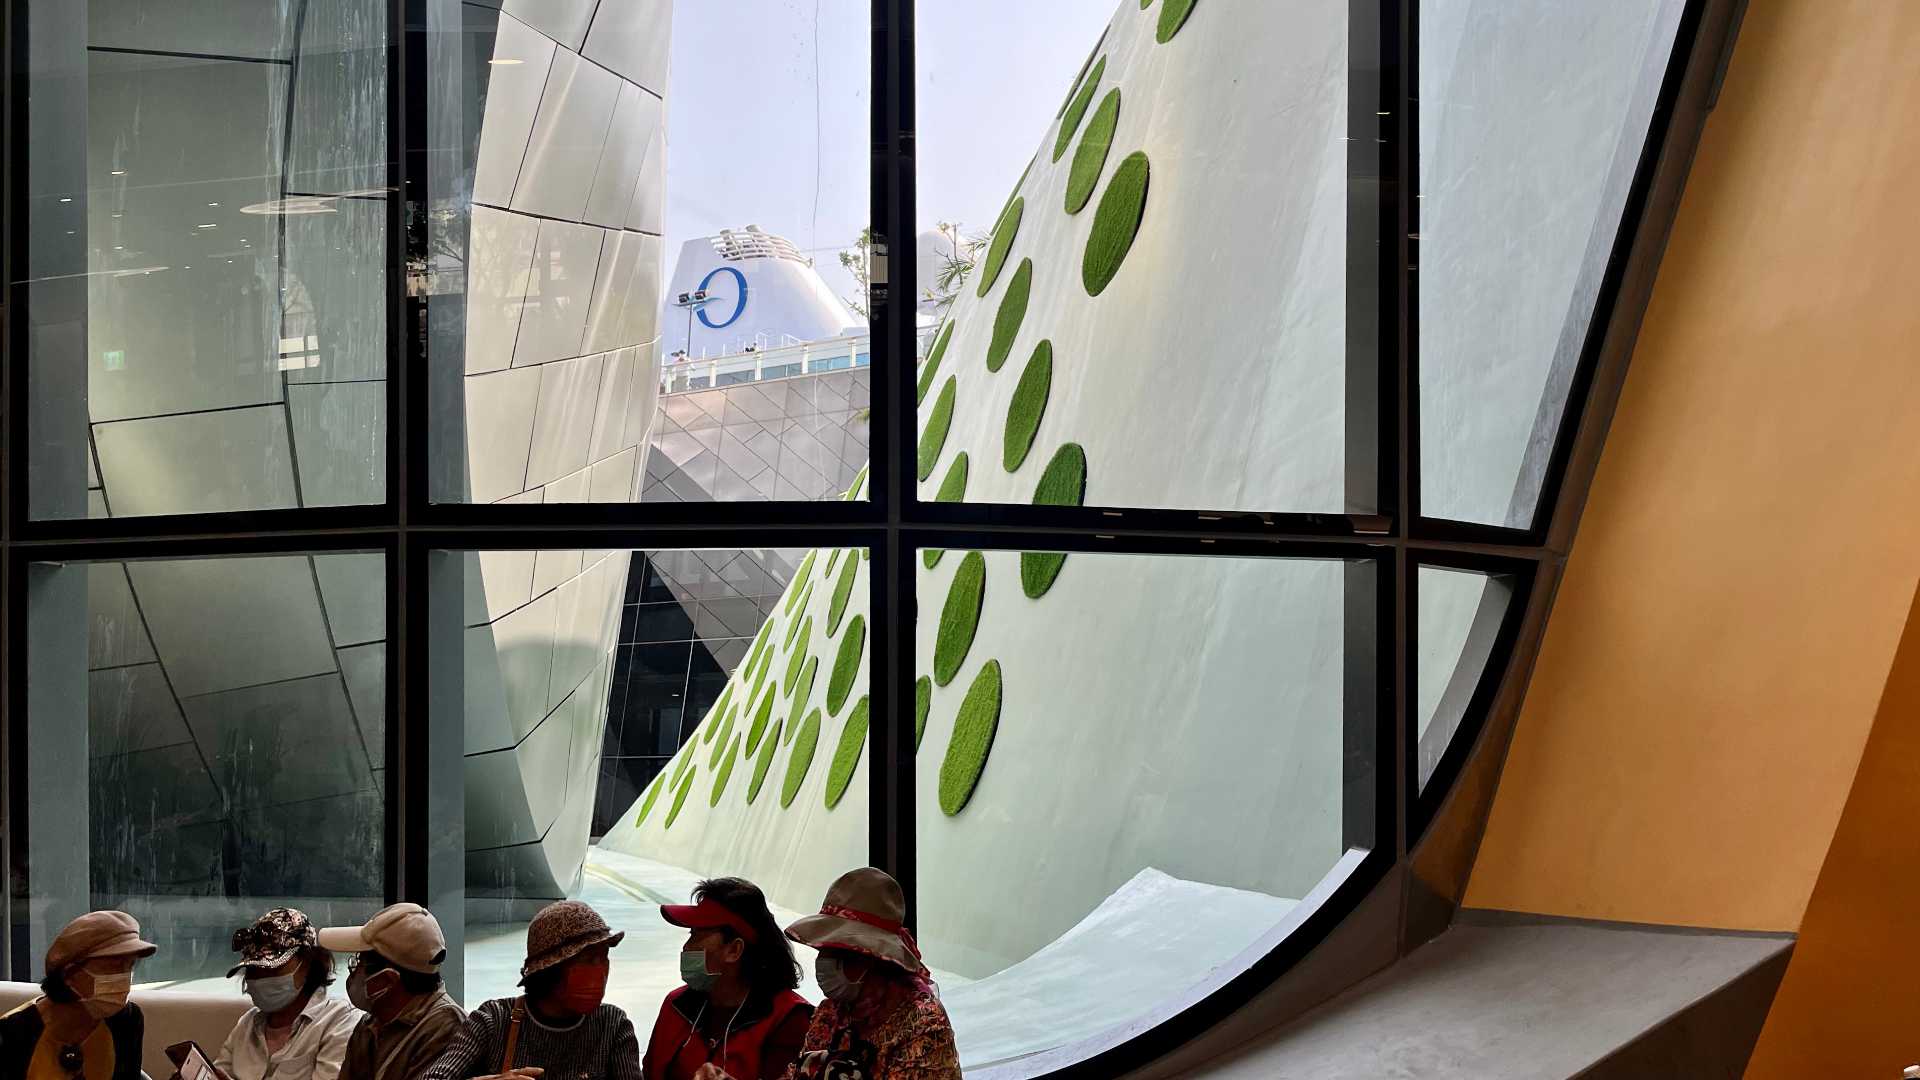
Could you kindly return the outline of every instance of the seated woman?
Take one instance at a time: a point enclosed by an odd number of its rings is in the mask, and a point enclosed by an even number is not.
[[[425,1080],[467,1080],[482,1077],[516,1079],[543,1074],[556,1080],[640,1080],[641,1070],[635,1028],[620,1008],[602,1002],[609,973],[608,951],[622,940],[587,903],[568,900],[551,904],[538,913],[528,927],[527,957],[521,969],[524,996],[489,1000],[473,1010],[442,1056],[425,1072]]]
[[[643,1069],[647,1080],[709,1080],[718,1074],[736,1080],[778,1080],[798,1057],[814,1008],[796,993],[801,970],[759,887],[739,877],[701,881],[692,893],[693,904],[662,906],[663,919],[690,931],[680,959],[684,985],[670,992],[663,1003],[646,1052]]]
[[[139,1008],[128,1001],[136,961],[154,954],[158,947],[141,939],[138,921],[122,911],[89,912],[67,924],[47,948],[42,995],[0,1018],[0,1080],[140,1080],[144,1023]]]
[[[819,914],[798,920],[786,930],[792,941],[817,948],[816,978],[826,1000],[817,1008],[806,1036],[801,1059],[787,1074],[789,1080],[862,1075],[880,1080],[959,1080],[961,1074],[952,1029],[913,939],[904,926],[904,895],[898,883],[882,870],[867,867],[843,874],[829,889]]]
[[[359,1013],[347,1000],[329,997],[334,967],[332,954],[318,945],[317,932],[306,915],[296,909],[276,907],[233,934],[232,947],[241,957],[227,975],[244,974],[244,990],[254,1005],[238,1020],[213,1065],[232,1080],[336,1080]]]

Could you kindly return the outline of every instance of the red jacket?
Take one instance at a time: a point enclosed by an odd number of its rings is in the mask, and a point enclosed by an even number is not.
[[[777,1080],[799,1052],[814,1008],[794,991],[779,991],[769,999],[750,999],[725,1036],[724,1047],[710,1045],[693,1027],[702,999],[683,985],[666,995],[643,1059],[645,1080],[690,1080],[701,1065],[712,1061],[738,1080]]]

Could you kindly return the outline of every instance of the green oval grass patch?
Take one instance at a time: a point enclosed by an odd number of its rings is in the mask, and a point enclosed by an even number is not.
[[[999,275],[1019,229],[1024,212],[1024,199],[1016,196],[1008,205],[996,225],[986,258],[980,272],[980,280],[975,293],[982,298],[989,292]]]
[[[817,549],[807,553],[788,588],[787,595],[783,605],[783,613],[791,614],[798,600],[810,582],[808,576],[817,555]]]
[[[1076,150],[1070,168],[1065,197],[1065,209],[1068,214],[1076,214],[1087,205],[1096,186],[1110,150],[1117,123],[1121,101],[1121,91],[1117,88],[1108,93],[1089,122]]]
[[[865,643],[865,625],[863,617],[856,613],[849,622],[838,651],[830,677],[827,693],[827,711],[829,715],[837,715],[847,698],[857,675]]]
[[[1035,505],[1079,506],[1083,502],[1087,472],[1084,451],[1078,444],[1068,443],[1059,448],[1043,472],[1033,499]],[[1063,552],[1023,552],[1020,561],[1023,590],[1028,597],[1038,599],[1049,590],[1060,572],[1067,557]]]
[[[831,599],[826,628],[826,633],[830,636],[836,633],[847,606],[855,581],[859,560],[849,557],[844,564]]]
[[[938,685],[944,686],[951,682],[968,653],[976,632],[983,599],[985,572],[984,558],[979,551],[969,551],[965,556],[950,586],[942,612],[937,633],[933,677]]]
[[[989,371],[997,372],[1006,361],[1028,308],[1033,274],[1032,259],[1023,259],[1013,277],[997,311],[986,361]],[[919,478],[925,480],[926,474]]]
[[[996,659],[984,665],[961,703],[950,742],[940,770],[939,787],[940,807],[948,816],[957,815],[970,801],[991,751],[1001,711],[1002,689],[1001,667]]]
[[[916,404],[924,403],[925,397],[930,388],[953,333],[954,327],[952,320],[948,320],[923,365],[917,388]]]
[[[951,424],[956,394],[956,379],[949,375],[922,432],[918,448],[918,480],[923,482],[931,476],[945,442]]]
[[[754,753],[770,721],[776,694],[773,688],[768,688],[762,698],[759,706],[755,713],[747,734],[745,750],[750,755]]]
[[[932,690],[932,683],[930,677],[922,676],[916,682],[915,750],[919,750],[930,709]]]
[[[1042,340],[1036,347],[1020,378],[1009,406],[1003,434],[1003,466],[1007,472],[1015,472],[1028,456],[1049,400],[1052,366],[1052,347],[1050,341]]]
[[[817,746],[822,715],[817,709],[808,715],[794,741],[783,783],[781,804],[783,808],[791,805],[810,768]]]
[[[804,662],[808,658],[807,649],[812,627],[812,619],[809,615],[801,626],[797,645],[790,644],[792,655],[783,682],[783,693],[791,694],[800,675]]]
[[[667,774],[664,769],[657,775],[649,786],[643,799],[639,813],[636,817],[635,826],[637,828],[644,824],[656,802],[667,778]]]
[[[1156,40],[1163,44],[1168,42],[1178,33],[1190,16],[1197,0],[1167,0],[1160,13],[1156,32]]]
[[[1124,159],[1116,169],[1100,201],[1083,258],[1083,285],[1090,296],[1099,296],[1116,276],[1138,232],[1143,216],[1147,195],[1150,169],[1146,154],[1136,151]]]
[[[934,502],[959,502],[963,500],[968,478],[969,456],[965,451],[960,451],[956,455],[934,498]],[[923,565],[929,569],[935,567],[944,555],[943,549],[929,548],[922,551]]]
[[[869,699],[863,696],[852,710],[843,729],[830,766],[825,795],[826,807],[831,810],[840,802],[846,791],[862,757],[868,727]]]
[[[736,735],[730,741],[711,788],[709,799],[710,808],[717,805],[727,786],[735,765],[740,747],[740,738]]]
[[[1073,94],[1066,110],[1061,118],[1052,153],[1052,160],[1057,163],[1064,154],[1081,122],[1095,92],[1106,66],[1106,57],[1102,56],[1096,63],[1082,83],[1077,93]]]
[[[778,738],[780,723],[776,721],[774,730],[768,732],[764,741],[761,745],[747,793],[747,800],[750,805],[754,803],[761,789],[769,769],[779,742]]]
[[[682,778],[676,791],[673,803],[663,824],[663,829],[670,829],[677,818],[688,795],[695,777],[694,771],[689,770]]]

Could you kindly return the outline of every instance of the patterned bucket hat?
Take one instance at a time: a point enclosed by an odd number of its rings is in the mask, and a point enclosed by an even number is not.
[[[242,958],[227,973],[229,978],[244,968],[271,969],[290,961],[304,949],[317,944],[317,933],[306,914],[296,909],[282,907],[267,911],[252,924],[234,932],[231,946]]]
[[[903,921],[905,909],[904,893],[897,881],[883,871],[869,867],[846,872],[830,886],[819,914],[801,918],[786,928],[786,936],[794,942],[815,948],[851,951],[892,963],[913,975],[926,973],[918,946]]]
[[[583,901],[565,900],[549,905],[540,911],[528,925],[527,958],[521,970],[521,984],[536,973],[559,965],[596,946],[614,947],[624,938],[624,932],[613,932],[597,912]]]

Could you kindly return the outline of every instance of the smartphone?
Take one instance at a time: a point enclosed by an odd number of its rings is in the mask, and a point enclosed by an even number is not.
[[[196,1043],[189,1041],[169,1046],[165,1052],[176,1065],[181,1080],[227,1080],[224,1076],[217,1070]]]

